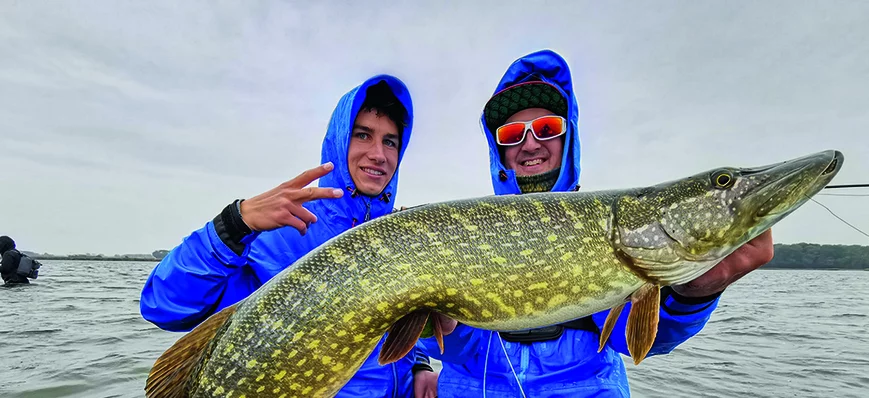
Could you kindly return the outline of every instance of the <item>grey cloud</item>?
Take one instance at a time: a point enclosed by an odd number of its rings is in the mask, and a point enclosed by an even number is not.
[[[400,173],[399,206],[491,194],[486,145],[478,124],[481,108],[509,64],[519,56],[545,47],[558,51],[570,62],[582,114],[583,188],[589,190],[652,184],[721,165],[748,166],[769,163],[829,148],[841,149],[847,162],[837,182],[864,182],[869,160],[869,96],[869,29],[862,20],[869,6],[858,2],[798,3],[782,1],[738,4],[705,1],[623,2],[447,2],[436,8],[411,2],[127,2],[95,1],[74,2],[2,2],[0,8],[0,165],[0,226],[30,250],[60,253],[83,252],[128,253],[173,247],[235,198],[253,196],[319,163],[320,145],[330,114],[341,95],[374,73],[393,73],[410,87],[416,110],[414,135]],[[867,239],[840,223],[812,202],[776,227],[775,236],[779,242],[867,243]],[[854,224],[869,229],[866,198],[822,196],[817,198]]]

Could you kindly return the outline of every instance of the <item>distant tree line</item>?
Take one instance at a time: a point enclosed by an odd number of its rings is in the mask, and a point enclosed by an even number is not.
[[[771,268],[794,269],[852,269],[869,270],[869,246],[855,245],[825,245],[805,243],[797,244],[776,244],[774,257],[772,261],[763,267],[767,269]]]
[[[169,252],[169,250],[157,250],[149,254],[126,254],[108,255],[91,253],[81,254],[57,255],[46,253],[38,253],[26,251],[21,252],[33,258],[43,260],[76,260],[99,261],[155,261],[162,260]]]
[[[152,256],[157,259],[160,260],[162,260],[169,252],[169,250],[157,250],[153,252],[152,251]]]

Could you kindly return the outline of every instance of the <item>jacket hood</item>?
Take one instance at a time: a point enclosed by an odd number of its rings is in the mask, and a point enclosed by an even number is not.
[[[2,254],[11,249],[15,249],[15,242],[10,237],[6,236],[0,236],[0,254]]]
[[[344,194],[341,198],[315,201],[321,205],[331,223],[335,222],[340,225],[348,222],[352,225],[391,213],[397,195],[399,172],[401,161],[410,141],[413,118],[413,111],[410,93],[404,83],[397,78],[389,75],[377,75],[367,80],[344,95],[339,101],[331,117],[321,150],[321,163],[332,162],[335,167],[333,171],[319,180],[319,187],[330,187],[344,189]],[[398,161],[394,175],[383,191],[376,197],[357,194],[355,185],[350,174],[347,158],[353,123],[364,102],[367,88],[380,82],[385,82],[407,111],[406,124],[402,130]]]
[[[579,109],[574,93],[571,75],[567,62],[558,54],[550,50],[542,50],[523,56],[515,61],[510,65],[492,95],[508,87],[530,80],[541,80],[556,86],[568,101],[568,131],[565,138],[565,147],[563,152],[560,175],[551,191],[565,191],[574,190],[578,186],[581,168],[580,163],[581,146],[578,126],[579,116]],[[489,145],[490,167],[491,176],[494,190],[497,195],[521,193],[513,170],[507,169],[502,163],[496,142],[490,128],[495,126],[487,126],[485,115],[481,115],[481,127]]]

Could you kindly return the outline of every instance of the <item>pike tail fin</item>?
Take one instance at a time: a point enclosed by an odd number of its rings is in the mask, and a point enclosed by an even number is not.
[[[206,353],[206,349],[219,330],[226,325],[231,316],[235,311],[237,304],[227,307],[213,315],[178,340],[158,358],[150,372],[145,385],[145,395],[149,398],[155,397],[164,398],[183,398],[188,396],[187,388],[188,380]]]

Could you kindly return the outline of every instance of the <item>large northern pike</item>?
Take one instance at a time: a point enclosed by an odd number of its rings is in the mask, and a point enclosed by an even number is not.
[[[157,360],[145,385],[148,397],[332,397],[363,363],[386,332],[390,332],[380,355],[381,364],[399,359],[411,349],[433,310],[476,328],[501,331],[543,327],[613,308],[600,336],[604,345],[625,302],[632,301],[626,332],[630,352],[636,364],[649,352],[657,330],[660,286],[689,283],[733,251],[795,210],[830,182],[843,165],[842,153],[827,151],[773,165],[751,169],[723,168],[646,188],[592,192],[547,193],[477,198],[425,205],[382,217],[340,234],[288,267],[243,301],[214,315],[178,341]],[[436,320],[433,334],[442,342],[441,324]]]

